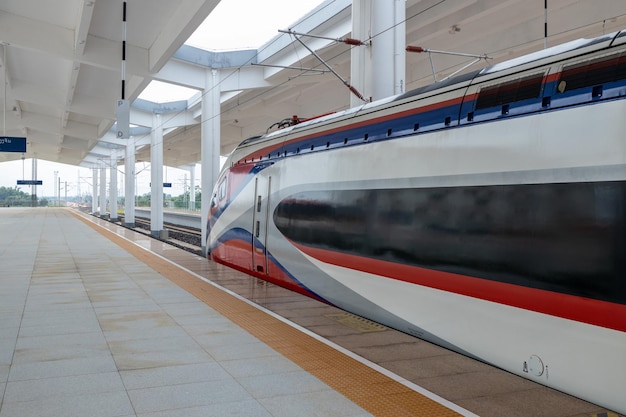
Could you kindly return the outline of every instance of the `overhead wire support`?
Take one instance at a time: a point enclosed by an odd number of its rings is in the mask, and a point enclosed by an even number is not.
[[[275,65],[267,64],[251,63],[252,66],[269,67],[287,69],[299,70],[305,72],[327,73],[329,72],[328,70],[324,70],[315,68],[309,68],[299,67],[287,66]]]
[[[303,46],[314,56],[332,73],[357,97],[364,102],[368,102],[355,87],[349,84],[347,80],[344,79],[314,51],[310,47],[305,44],[297,33],[293,31],[289,30],[287,31],[283,30],[279,30],[279,32],[288,34],[293,35],[296,40]]]
[[[452,77],[473,65],[483,60],[491,59],[492,58],[485,54],[475,54],[455,52],[446,51],[438,50],[431,49],[418,46],[407,45],[405,49],[407,52],[418,53],[428,53],[434,80],[435,82],[439,82],[444,81]],[[432,58],[432,54],[437,54],[458,56],[475,58],[474,60],[440,80],[437,80],[435,67]]]
[[[345,38],[335,38],[318,35],[309,34],[296,32],[291,30],[286,31],[284,30],[278,30],[278,32],[291,34],[295,36],[300,36],[309,37],[334,41],[351,45],[356,46],[360,46],[367,45],[370,41],[365,42],[357,39],[347,37]]]

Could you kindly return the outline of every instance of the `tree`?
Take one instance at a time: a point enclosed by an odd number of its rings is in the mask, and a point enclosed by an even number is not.
[[[21,191],[17,186],[13,188],[7,187],[0,187],[0,206],[32,206],[37,205],[37,197],[26,193]]]
[[[139,207],[149,207],[151,203],[151,194],[149,193],[147,193],[142,196],[138,196],[137,199],[137,204],[135,204]]]

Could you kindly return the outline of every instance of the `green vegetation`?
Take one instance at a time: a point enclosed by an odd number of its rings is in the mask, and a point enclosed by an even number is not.
[[[57,205],[56,201],[50,201],[44,197],[40,199],[35,195],[28,194],[22,191],[17,187],[12,188],[8,187],[0,187],[0,207],[15,206],[27,207]],[[190,196],[188,191],[181,195],[173,197],[167,194],[163,195],[166,203],[166,207],[184,209],[189,209]],[[135,197],[137,207],[150,207],[151,201],[150,193]],[[68,198],[68,201],[78,201],[91,205],[92,195],[87,195],[80,198]],[[195,210],[200,210],[201,204],[201,193],[196,186],[195,195]],[[123,197],[118,197],[118,204],[123,207],[125,202]],[[64,206],[68,203],[64,200],[61,205]]]
[[[189,208],[190,194],[188,190],[184,194],[174,197],[170,199],[171,203],[170,207],[174,208],[187,209]],[[195,195],[195,210],[200,210],[201,204],[201,193],[198,189],[200,188],[196,186]]]
[[[136,206],[139,207],[150,207],[151,203],[151,197],[150,193],[147,193],[141,196],[136,196]]]
[[[172,197],[172,196],[168,194],[164,194],[164,200],[166,207],[172,208],[185,209],[189,208],[190,195],[189,191],[187,191],[181,195]],[[151,203],[151,193],[147,193],[136,197],[136,207],[150,207]],[[200,210],[201,206],[201,192],[199,191],[199,187],[196,187],[195,194],[195,210]],[[124,205],[123,197],[119,205]]]
[[[22,191],[17,187],[12,188],[8,187],[0,187],[0,206],[20,206],[25,207],[38,206],[44,206],[48,204],[47,199],[38,200],[37,196],[35,195],[28,194]]]

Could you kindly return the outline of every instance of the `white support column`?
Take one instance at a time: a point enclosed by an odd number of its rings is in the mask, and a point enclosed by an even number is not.
[[[35,181],[38,177],[37,172],[37,159],[33,157],[31,163],[32,161],[31,172],[31,180]],[[31,207],[35,207],[35,205],[37,198],[37,186],[33,184],[31,187]]]
[[[96,214],[98,210],[98,172],[96,167],[95,167],[93,168],[92,169],[92,214]]]
[[[394,61],[395,65],[394,88],[394,94],[403,94],[406,90],[406,22],[406,0],[394,0],[395,7],[394,22]]]
[[[99,212],[101,217],[105,217],[106,213],[106,205],[107,200],[106,185],[106,167],[104,162],[101,162],[99,166],[100,174],[100,184],[99,182],[100,192],[99,200],[100,208]]]
[[[190,170],[189,168],[190,175],[189,206],[189,210],[191,210],[195,211],[195,170],[196,164],[194,163],[195,164],[190,164]]]
[[[127,143],[125,151],[125,193],[124,197],[125,201],[124,206],[124,225],[131,228],[135,228],[135,140],[132,136]]]
[[[351,48],[351,67],[350,84],[368,100],[372,95],[371,66],[372,68],[371,46],[357,46]],[[352,38],[358,39],[362,41],[367,39],[371,36],[370,27],[370,16],[372,0],[352,0]],[[350,106],[354,107],[364,103],[354,94],[348,93],[350,96]]]
[[[153,114],[153,126],[151,140],[150,156],[151,162],[151,232],[152,236],[162,238],[167,238],[166,234],[163,229],[163,128],[160,114]]]
[[[111,163],[109,177],[110,182],[109,186],[110,204],[110,220],[116,221],[118,217],[117,210],[117,186],[118,188],[117,179],[117,160],[113,160]]]
[[[219,74],[217,70],[214,69],[205,71],[205,87],[202,98],[201,148],[201,164],[202,168],[201,175],[201,228],[202,234],[201,241],[203,255],[207,253],[206,241],[207,237],[206,233],[207,229],[206,227],[213,188],[217,180],[219,173],[220,135],[220,97]]]
[[[406,0],[353,0],[352,11],[352,38],[363,40],[373,37],[371,45],[366,47],[354,47],[351,51],[351,83],[367,99],[378,100],[389,96],[403,93],[405,89],[405,68],[406,64],[405,53],[406,36],[405,31]],[[356,106],[363,103],[355,96],[351,95],[351,106]]]
[[[371,3],[372,26],[371,30],[373,38],[371,47],[372,53],[371,67],[372,71],[372,97],[375,101],[404,91],[405,79],[405,28],[404,21],[406,2],[402,0],[376,0]]]

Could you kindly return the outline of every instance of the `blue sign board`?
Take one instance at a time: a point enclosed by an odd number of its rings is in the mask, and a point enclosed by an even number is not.
[[[164,182],[163,185],[164,188],[170,188],[172,187],[172,183]]]
[[[0,136],[0,152],[13,152],[26,153],[26,137],[18,137]]]
[[[44,181],[40,180],[17,180],[17,185],[42,185]]]

